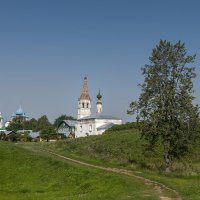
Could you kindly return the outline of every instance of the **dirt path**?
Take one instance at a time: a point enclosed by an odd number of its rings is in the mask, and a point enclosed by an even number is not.
[[[133,174],[133,171],[123,169],[106,167],[101,166],[93,164],[91,164],[81,161],[64,156],[61,155],[51,151],[43,150],[41,151],[43,151],[50,154],[71,162],[78,163],[78,164],[94,168],[106,171],[113,172],[118,174],[122,174],[127,175],[131,177],[134,177],[141,180],[147,185],[152,186],[153,189],[155,193],[159,196],[160,200],[182,200],[179,194],[176,190],[172,189],[161,183],[147,179],[143,177],[139,176],[135,174]],[[170,191],[174,193],[176,197],[174,198],[168,197],[163,194],[164,192],[164,190],[166,190]]]

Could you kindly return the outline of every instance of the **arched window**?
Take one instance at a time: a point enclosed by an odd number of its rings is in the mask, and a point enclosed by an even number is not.
[[[87,103],[87,109],[89,107],[89,103]]]
[[[89,126],[89,131],[92,132],[92,125]]]
[[[84,108],[84,103],[82,103],[82,107]]]

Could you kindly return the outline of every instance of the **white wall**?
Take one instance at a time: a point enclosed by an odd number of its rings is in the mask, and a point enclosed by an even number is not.
[[[79,100],[78,103],[78,112],[77,119],[78,119],[92,115],[91,114],[91,101],[89,100]],[[83,106],[84,103],[84,108]]]
[[[103,125],[110,123],[116,124],[117,125],[122,124],[122,120],[110,119],[92,119],[88,120],[81,120],[77,121],[75,133],[75,137],[84,137],[88,135],[97,135],[101,134],[106,130],[102,131],[97,131],[97,128]]]

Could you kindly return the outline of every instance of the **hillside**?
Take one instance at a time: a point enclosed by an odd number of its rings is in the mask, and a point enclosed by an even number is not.
[[[84,138],[71,139],[64,141],[59,141],[55,143],[51,143],[37,144],[50,149],[69,154],[73,156],[79,156],[83,159],[87,159],[95,161],[105,161],[110,164],[115,164],[122,166],[130,167],[134,169],[141,168],[159,171],[162,170],[163,164],[163,151],[162,147],[158,145],[153,151],[147,149],[144,141],[139,134],[138,130],[134,129],[130,129],[128,130],[120,130],[118,131],[114,130],[110,131],[106,134],[95,136],[84,137]],[[200,156],[199,158],[200,147],[196,145],[196,149],[192,148],[191,153],[186,156],[181,160],[175,160],[173,165],[172,170],[176,172],[199,173],[200,171]]]
[[[56,158],[56,157],[47,155],[39,151],[30,151],[26,149],[19,148],[19,144],[8,143],[0,142],[0,158],[1,162],[0,169],[0,175],[1,179],[0,184],[0,199],[5,200],[47,200],[67,200],[85,199],[90,200],[98,199],[105,200],[127,199],[144,200],[154,200],[158,199],[150,186],[144,184],[141,180],[120,175],[96,169],[65,161],[65,160]]]
[[[134,129],[126,130],[112,131],[107,134],[102,135],[98,136],[91,136],[83,138],[80,138],[73,140],[62,141],[54,143],[45,143],[29,144],[28,146],[33,148],[44,148],[65,155],[92,163],[97,163],[106,166],[116,166],[122,168],[126,168],[130,169],[134,171],[141,172],[140,175],[151,179],[159,181],[178,191],[185,200],[196,200],[200,199],[200,187],[199,183],[200,177],[200,156],[199,158],[200,146],[195,147],[192,152],[181,160],[176,160],[173,165],[173,173],[167,174],[161,172],[163,160],[162,155],[162,149],[159,145],[154,152],[148,151],[144,147],[145,141],[140,138],[138,131]]]

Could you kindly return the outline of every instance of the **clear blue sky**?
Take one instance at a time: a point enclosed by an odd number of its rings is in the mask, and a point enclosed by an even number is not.
[[[93,101],[93,111],[95,113],[96,95],[100,87],[103,95],[103,109],[105,113],[120,117],[125,121],[130,121],[134,118],[126,114],[130,102],[137,99],[140,91],[136,85],[144,80],[139,69],[147,63],[152,50],[161,38],[173,42],[184,41],[189,54],[197,54],[197,58],[195,63],[197,75],[195,86],[196,103],[200,102],[200,91],[198,87],[200,84],[199,71],[200,61],[200,1],[190,0],[120,0],[53,0],[0,0],[0,110],[7,121],[20,104],[29,116],[37,118],[44,114],[52,121],[61,114],[72,115],[76,118],[77,106],[77,100],[80,95],[84,76],[88,77],[89,93]]]

